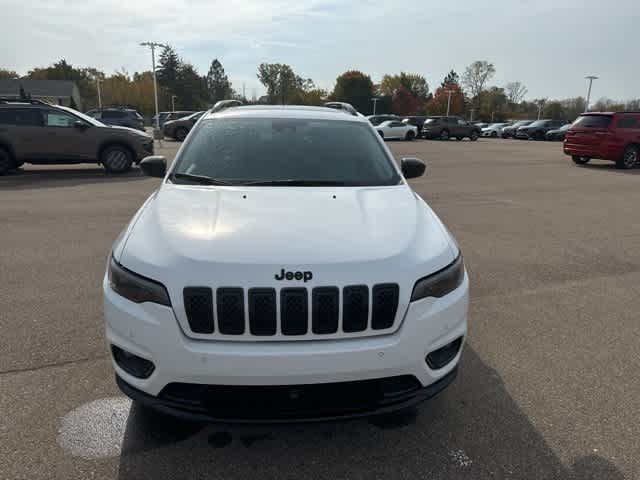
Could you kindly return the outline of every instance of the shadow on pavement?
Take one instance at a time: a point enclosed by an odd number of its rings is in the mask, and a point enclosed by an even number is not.
[[[593,163],[593,159],[590,163],[577,166],[580,168],[595,170],[600,171],[606,171],[612,173],[632,175],[640,175],[640,168],[626,169],[618,169],[613,162]]]
[[[65,187],[101,183],[126,182],[136,181],[147,179],[135,166],[131,171],[123,174],[109,174],[100,166],[92,166],[94,167],[70,168],[69,167],[59,168],[54,167],[31,169],[20,169],[9,172],[8,174],[0,177],[0,189],[13,189],[20,190],[38,188]]]
[[[471,348],[466,348],[458,379],[441,395],[402,415],[332,424],[271,427],[224,427],[180,422],[133,406],[128,419],[119,466],[119,480],[171,478],[248,478],[273,479],[330,478],[366,479],[381,478],[434,479],[479,479],[484,478],[513,479],[624,480],[624,475],[611,462],[594,455],[581,457],[571,466],[564,466],[508,393],[496,372],[485,364]]]

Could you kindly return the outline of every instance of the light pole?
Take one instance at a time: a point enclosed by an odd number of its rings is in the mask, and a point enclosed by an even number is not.
[[[154,132],[154,136],[159,138],[160,134],[159,114],[158,107],[157,81],[156,77],[155,56],[155,48],[158,47],[166,48],[166,45],[160,43],[154,42],[143,42],[139,45],[150,47],[152,56],[153,81],[154,89],[154,95],[155,109],[156,119]]]
[[[176,95],[172,95],[172,112],[175,112],[175,100],[177,97]]]
[[[544,100],[539,100],[538,103],[538,114],[537,119],[540,120],[542,109],[545,102]]]
[[[379,99],[378,97],[374,97],[371,99],[374,105],[373,106],[373,115],[377,114],[376,113],[377,101],[378,103]]]
[[[587,95],[585,108],[585,112],[587,112],[589,108],[590,98],[593,80],[595,80],[599,78],[599,77],[590,75],[592,76],[587,76],[584,78],[589,80],[588,92]]]
[[[96,76],[97,93],[98,97],[98,106],[101,110],[102,106],[101,85],[101,83],[104,81]]]
[[[446,90],[446,91],[448,94],[447,110],[446,115],[449,116],[450,110],[451,94],[452,96],[453,91],[451,90]]]

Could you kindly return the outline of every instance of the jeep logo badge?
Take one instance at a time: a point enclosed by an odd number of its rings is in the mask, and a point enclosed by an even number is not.
[[[275,279],[279,281],[286,280],[299,280],[297,281],[303,280],[305,283],[309,281],[314,277],[311,271],[303,271],[305,272],[299,271],[287,271],[283,268],[280,273],[275,275]]]

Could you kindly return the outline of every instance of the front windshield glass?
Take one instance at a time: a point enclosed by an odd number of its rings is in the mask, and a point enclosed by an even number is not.
[[[546,124],[546,120],[538,120],[533,122],[528,126],[534,127],[541,126]]]
[[[193,132],[192,137],[184,147],[173,173],[206,177],[230,184],[242,184],[258,182],[306,182],[310,185],[332,183],[340,186],[367,185],[375,186],[399,184],[400,178],[374,132],[368,125],[351,121],[333,121],[308,119],[258,118],[227,118],[206,120]]]

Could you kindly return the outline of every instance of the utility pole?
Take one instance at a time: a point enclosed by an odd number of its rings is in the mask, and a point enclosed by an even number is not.
[[[542,99],[538,101],[538,114],[537,119],[540,120],[543,106],[544,106],[546,100]]]
[[[104,81],[98,77],[96,77],[97,92],[98,100],[98,107],[101,108],[102,108],[102,104],[101,87],[101,83]]]
[[[446,115],[449,116],[450,110],[451,94],[452,96],[453,91],[451,90],[446,90],[446,91],[448,95],[447,110]]]
[[[157,82],[156,76],[155,57],[155,48],[158,47],[166,48],[167,46],[163,44],[155,42],[143,42],[139,45],[148,47],[151,49],[152,59],[153,78],[154,92],[154,96],[156,120],[155,124],[154,133],[154,138],[159,138],[160,136],[159,112],[158,105]]]
[[[177,97],[176,95],[172,95],[171,99],[172,101],[172,112],[175,112],[175,100]]]
[[[585,112],[587,112],[589,108],[590,98],[593,80],[595,80],[599,78],[599,77],[590,75],[592,76],[587,76],[584,78],[589,80],[588,92],[587,95],[585,108]]]
[[[374,97],[370,100],[372,100],[374,105],[373,106],[373,115],[377,114],[376,113],[377,101],[378,103],[379,99],[378,97]]]

